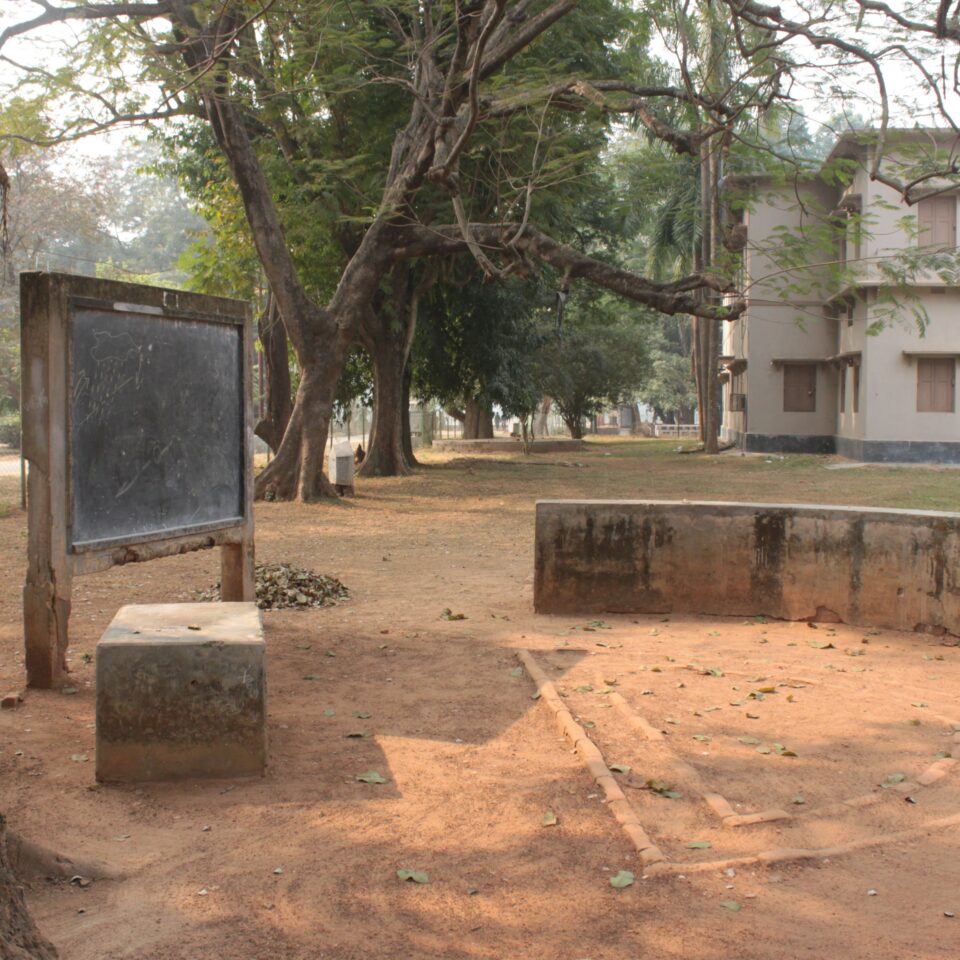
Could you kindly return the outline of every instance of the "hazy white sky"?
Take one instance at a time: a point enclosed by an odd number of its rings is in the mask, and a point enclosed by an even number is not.
[[[800,41],[795,44],[797,55],[822,65],[820,70],[806,72],[791,90],[795,105],[808,117],[813,128],[837,114],[845,96],[849,97],[848,106],[866,119],[873,120],[879,117],[876,87],[868,72],[837,81],[837,91],[832,95],[829,73],[833,58],[829,51],[816,52],[807,43]],[[938,122],[934,97],[928,91],[921,93],[919,73],[915,69],[890,57],[885,71],[892,96],[892,121],[895,126],[943,125],[942,117]],[[63,51],[81,41],[82,21],[42,28],[28,38],[16,38],[2,52],[12,60],[28,65],[53,68],[63,59]],[[41,7],[30,0],[0,0],[0,31],[8,24],[28,19],[40,12]],[[98,136],[87,139],[79,149],[83,153],[110,153],[115,136]],[[0,102],[4,96],[4,90],[17,76],[11,65],[0,60]],[[653,49],[671,65],[677,61],[662,41],[655,41]],[[949,108],[960,118],[960,99],[949,90],[946,99]],[[933,48],[927,58],[933,73],[940,75],[940,56]],[[785,0],[784,7],[788,14],[791,0]],[[798,7],[795,15],[802,16]],[[945,69],[950,70],[949,60]]]

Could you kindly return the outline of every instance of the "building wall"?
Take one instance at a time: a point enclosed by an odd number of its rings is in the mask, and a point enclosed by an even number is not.
[[[723,413],[722,434],[725,439],[733,439],[746,429],[746,413],[731,410],[731,394],[735,392],[748,395],[750,391],[750,372],[749,368],[731,377],[723,388]],[[745,319],[740,318],[724,324],[722,350],[724,356],[742,359],[749,356],[749,331]]]
[[[778,186],[756,183],[754,204],[744,217],[748,230],[746,257],[748,312],[725,331],[724,355],[748,360],[747,370],[725,385],[724,437],[756,450],[832,450],[869,460],[926,459],[960,462],[960,397],[954,388],[954,413],[917,412],[917,362],[906,353],[956,354],[955,379],[960,365],[960,289],[928,272],[904,276],[930,320],[925,334],[921,336],[907,295],[896,294],[903,302],[893,323],[883,289],[890,279],[878,268],[878,261],[917,246],[917,206],[907,207],[893,188],[868,180],[869,157],[863,157],[861,168],[843,194],[819,182]],[[845,256],[856,277],[843,280],[858,297],[848,315],[839,297],[845,291],[829,266],[784,271],[776,258],[778,248],[789,249],[783,228],[815,245],[807,254],[813,263],[835,261],[839,253],[838,234],[829,227],[839,205],[859,196],[864,218],[861,230],[848,229]],[[815,412],[784,411],[784,367],[774,361],[827,359],[818,368]],[[731,392],[747,393],[746,415],[728,409]],[[887,322],[879,335],[867,332],[881,318]],[[845,382],[845,410],[840,410],[841,382]],[[854,411],[857,371],[859,375],[859,398]],[[840,314],[828,317],[827,304]]]
[[[837,354],[860,353],[860,393],[858,411],[854,412],[854,388],[856,381],[854,367],[845,365],[837,368],[837,408],[836,435],[853,439],[862,439],[866,434],[868,420],[871,414],[869,405],[864,401],[865,395],[864,375],[868,368],[870,351],[874,338],[866,336],[867,318],[867,305],[858,301],[853,308],[853,317],[849,319],[843,314],[837,319]],[[845,410],[839,411],[840,376],[846,377]]]
[[[792,302],[800,296],[804,299],[822,303],[828,294],[829,269],[817,265],[831,259],[835,250],[830,235],[824,229],[825,218],[836,204],[836,190],[817,181],[798,184],[779,185],[761,184],[754,202],[744,215],[748,238],[748,243],[744,255],[745,270],[750,283],[748,294],[751,303],[759,306],[783,304],[786,296]],[[784,264],[782,257],[787,235],[803,243],[806,266],[791,268]],[[803,294],[784,290],[787,283],[802,288]]]
[[[878,285],[888,280],[878,266],[884,258],[895,257],[902,249],[919,247],[917,205],[907,206],[893,187],[869,181],[866,170],[861,166],[844,195],[858,194],[862,199],[863,215],[859,263],[853,260],[852,244],[848,245],[848,254],[851,264],[856,270],[857,278],[864,283]],[[937,287],[949,286],[946,282],[931,271],[919,271],[909,277],[909,282]],[[960,202],[960,196],[954,195],[954,203]],[[943,186],[939,181],[931,186]]]
[[[815,410],[811,412],[784,412],[784,366],[774,361],[827,358],[835,353],[835,321],[826,318],[800,314],[795,307],[768,307],[751,319],[751,348],[748,366],[750,377],[750,394],[748,402],[748,428],[750,433],[764,435],[821,436],[834,435],[836,415],[836,377],[834,369],[825,363],[817,366]]]
[[[887,328],[877,335],[865,338],[867,345],[864,355],[863,370],[864,404],[869,410],[869,419],[863,437],[868,440],[888,441],[892,440],[960,443],[960,414],[955,409],[953,413],[917,412],[917,361],[904,356],[904,352],[931,353],[960,353],[960,290],[953,289],[941,293],[921,292],[930,322],[922,338],[912,318],[905,317],[899,325]]]
[[[746,275],[749,279],[747,313],[724,332],[724,355],[748,358],[748,366],[736,383],[733,378],[724,387],[723,437],[729,440],[740,440],[745,432],[752,436],[826,437],[834,434],[837,378],[828,366],[818,366],[815,412],[784,412],[784,368],[773,361],[827,358],[835,352],[835,324],[824,317],[826,270],[817,267],[785,272],[776,255],[785,228],[821,253],[809,257],[814,263],[830,259],[833,250],[825,248],[824,217],[834,204],[835,191],[816,182],[785,186],[761,185],[755,202],[743,217],[748,230],[748,245],[744,255]],[[746,415],[730,410],[730,394],[739,386],[748,395]],[[794,284],[796,289],[786,292],[783,284]]]

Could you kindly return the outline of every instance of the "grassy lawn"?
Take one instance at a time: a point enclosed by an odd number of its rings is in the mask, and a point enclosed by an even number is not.
[[[474,471],[479,496],[490,484],[506,484],[505,493],[528,492],[531,496],[567,498],[690,499],[775,502],[805,502],[937,510],[960,510],[960,471],[944,467],[867,465],[845,468],[848,462],[835,457],[810,455],[742,455],[733,451],[715,457],[678,453],[678,449],[691,449],[692,443],[673,440],[642,440],[606,438],[588,441],[586,451],[560,459],[551,454],[470,459],[425,451],[418,454],[426,465],[445,466],[443,473],[465,469]],[[436,493],[447,492],[449,480],[438,482]],[[428,470],[420,478],[433,480],[440,471]]]

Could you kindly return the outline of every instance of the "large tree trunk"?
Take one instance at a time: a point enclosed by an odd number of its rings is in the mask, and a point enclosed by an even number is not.
[[[343,356],[332,356],[324,362],[313,362],[303,373],[290,419],[276,456],[255,479],[255,498],[271,500],[288,500],[297,499],[307,502],[315,502],[324,498],[337,498],[336,490],[323,473],[327,439],[338,379],[343,366]]]
[[[14,877],[6,848],[6,833],[4,817],[0,816],[0,960],[56,960],[58,955],[53,945],[40,934],[28,913],[22,888]]]
[[[255,434],[267,443],[274,453],[278,450],[292,413],[293,406],[288,355],[288,341],[274,296],[269,293],[265,311],[258,321],[258,334],[262,348],[264,379],[261,385],[264,401],[264,415],[254,429]]]
[[[579,417],[573,418],[563,417],[564,421],[573,439],[583,439],[584,435],[583,426],[583,419]]]
[[[411,272],[408,264],[402,263],[393,268],[391,279],[392,294],[389,300],[368,311],[360,328],[360,339],[371,358],[374,371],[374,397],[373,422],[365,459],[359,471],[360,476],[407,476],[416,461],[412,457],[408,460],[404,447],[404,423],[409,431],[409,394],[406,371],[417,320],[419,291],[411,288]]]
[[[358,472],[362,476],[402,476],[411,473],[403,447],[404,420],[410,420],[405,405],[404,375],[406,364],[405,344],[387,330],[374,338],[363,337],[364,344],[372,360],[374,375],[373,421],[365,458]]]
[[[538,406],[534,423],[533,432],[535,437],[546,437],[548,434],[548,418],[553,402],[552,398],[546,396]]]
[[[464,428],[463,439],[492,439],[494,435],[493,428],[493,417],[491,405],[474,398],[468,398],[465,405]]]

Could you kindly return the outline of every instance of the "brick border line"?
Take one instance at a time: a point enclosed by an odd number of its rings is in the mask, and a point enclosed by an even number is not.
[[[891,785],[884,790],[862,794],[804,812],[798,819],[814,818],[822,816],[834,816],[881,803],[896,793],[907,794],[931,785],[944,777],[959,763],[960,759],[951,756],[939,759],[933,762],[914,779]],[[952,739],[953,744],[960,745],[960,724],[949,722],[954,731]]]
[[[647,834],[622,790],[605,762],[599,749],[575,720],[556,689],[529,651],[520,648],[516,654],[537,688],[539,698],[552,712],[558,727],[565,736],[572,741],[576,751],[599,787],[603,790],[607,804],[637,851],[645,868],[665,861],[664,855]]]
[[[948,757],[934,761],[914,779],[891,785],[885,791],[862,794],[796,814],[777,808],[745,814],[737,814],[727,799],[721,795],[707,790],[699,773],[694,767],[676,755],[663,731],[655,727],[642,717],[617,690],[607,695],[609,700],[629,723],[647,739],[661,743],[678,779],[684,779],[699,791],[707,805],[726,827],[733,828],[786,820],[802,820],[824,816],[836,816],[880,803],[894,793],[907,794],[930,785],[943,778],[959,762],[960,758]],[[953,729],[952,742],[960,747],[960,723],[942,720]]]
[[[559,729],[568,738],[605,795],[607,802],[640,856],[645,868],[645,877],[686,875],[742,867],[824,859],[848,855],[857,851],[918,838],[934,830],[960,825],[960,813],[930,821],[915,828],[826,848],[777,848],[749,856],[710,861],[669,862],[645,832],[629,802],[607,766],[599,750],[573,716],[556,689],[528,650],[518,649],[517,656],[536,685],[540,700],[544,701],[553,713]],[[704,799],[729,827],[795,817],[782,811],[770,811],[736,816],[727,800],[718,794],[705,794]],[[890,789],[904,793],[933,783],[945,776],[960,759],[949,757],[935,761],[913,781],[905,781]],[[884,800],[885,794],[871,793],[852,798],[835,805],[844,808],[865,806]],[[960,744],[960,724],[954,723],[953,742]],[[623,697],[616,693],[627,709],[631,709]],[[831,807],[817,808],[824,812]],[[769,817],[771,813],[785,815]]]
[[[608,695],[608,699],[635,730],[648,740],[662,742],[666,739],[662,730],[654,726],[643,717],[635,712],[626,699],[619,692],[615,691]]]
[[[606,696],[618,711],[634,728],[648,739],[661,744],[676,777],[681,780],[694,792],[698,792],[709,808],[722,822],[724,826],[732,828],[787,819],[791,819],[791,814],[779,808],[774,808],[749,814],[737,814],[728,800],[721,795],[710,791],[697,769],[677,755],[662,731],[655,727],[633,709],[630,703],[618,692],[614,691]]]
[[[955,814],[947,817],[929,821],[915,828],[826,848],[811,849],[793,848],[778,848],[750,856],[723,860],[680,863],[665,862],[653,864],[647,870],[647,876],[663,876],[724,870],[731,867],[741,867],[830,858],[844,856],[861,850],[915,839],[936,830],[960,825],[960,814]]]

